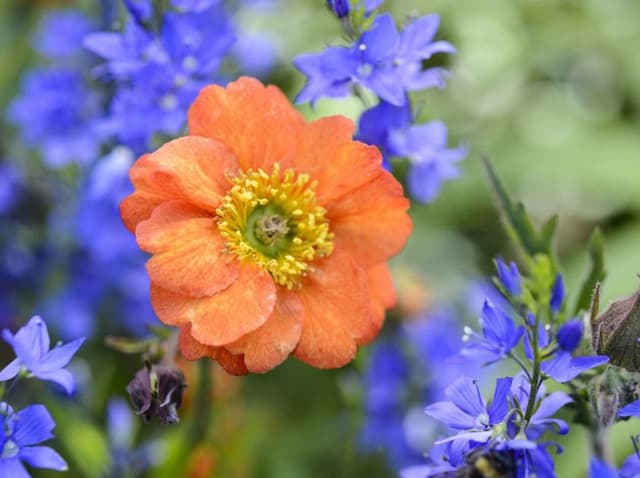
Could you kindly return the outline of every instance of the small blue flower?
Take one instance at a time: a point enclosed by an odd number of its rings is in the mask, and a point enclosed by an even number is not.
[[[552,288],[552,292],[550,302],[550,307],[553,313],[558,313],[562,306],[564,299],[564,293],[565,295],[563,279],[561,274],[557,274],[557,275]]]
[[[92,126],[99,113],[99,103],[97,93],[87,85],[81,73],[72,69],[56,68],[52,69],[36,69],[29,72],[23,80],[22,93],[9,105],[8,119],[19,127],[22,141],[31,148],[42,150],[43,161],[48,167],[57,168],[75,162],[82,164],[89,163],[98,157],[99,143]]]
[[[539,440],[542,435],[547,431],[552,431],[563,436],[569,432],[569,426],[564,420],[553,418],[552,417],[557,411],[569,403],[573,402],[573,399],[567,394],[563,392],[554,392],[547,395],[544,385],[540,385],[536,398],[535,410],[528,423],[525,432],[527,439],[532,440]],[[526,408],[530,398],[530,384],[524,373],[520,372],[514,377],[511,390],[513,399],[522,409]]]
[[[14,412],[12,408],[3,401],[0,405],[0,476],[10,478],[30,478],[29,474],[24,467],[23,462],[33,467],[63,471],[68,469],[66,462],[58,453],[48,446],[32,446],[55,437],[51,432],[56,425],[44,405],[37,404],[29,406],[18,412]]]
[[[425,412],[430,416],[456,430],[462,431],[446,440],[472,440],[478,443],[487,443],[492,436],[494,426],[503,422],[507,415],[509,408],[508,403],[512,378],[508,377],[497,379],[493,398],[488,407],[482,396],[476,381],[468,377],[460,377],[444,391],[449,400],[434,403],[426,407]]]
[[[459,177],[460,173],[457,163],[467,155],[467,149],[464,145],[451,149],[447,149],[447,133],[446,126],[440,120],[428,123],[412,126],[403,130],[395,130],[390,134],[389,142],[395,155],[408,158],[410,165],[407,181],[410,193],[417,200],[424,203],[432,202],[440,191],[443,182]]]
[[[465,334],[464,339],[466,343],[461,352],[462,356],[473,358],[485,364],[493,363],[507,356],[518,344],[524,333],[524,327],[516,325],[514,321],[504,312],[495,306],[487,299],[484,304],[481,315],[480,323],[482,327],[482,337],[467,326],[464,330]]]
[[[40,27],[37,34],[34,39],[34,45],[37,51],[43,56],[58,60],[73,58],[83,53],[82,46],[82,39],[93,30],[93,25],[90,19],[78,10],[67,10],[65,11],[55,11],[48,13],[44,16]]]
[[[17,358],[7,365],[0,373],[0,381],[5,381],[14,378],[22,370],[26,370],[33,376],[42,380],[52,381],[61,385],[70,396],[74,390],[74,378],[65,368],[86,338],[80,338],[64,345],[59,345],[51,349],[49,336],[46,324],[42,318],[35,316],[13,336],[8,329],[3,330],[3,338],[13,348]]]
[[[311,101],[312,105],[320,96],[339,97],[349,95],[352,85],[359,85],[372,91],[383,100],[401,107],[406,101],[406,92],[432,87],[444,87],[444,71],[439,68],[423,69],[422,62],[438,52],[452,53],[456,50],[447,42],[432,42],[439,23],[439,17],[435,15],[428,15],[412,21],[399,33],[390,14],[386,13],[376,17],[369,29],[362,33],[359,39],[350,47],[330,47],[318,54],[303,54],[294,59],[295,66],[307,76],[307,83],[296,99],[298,103]]]
[[[579,345],[582,339],[584,326],[582,320],[578,319],[571,319],[560,326],[556,334],[556,339],[558,344],[561,349],[567,352],[573,352]]]
[[[517,297],[522,293],[522,280],[517,266],[515,262],[510,262],[508,268],[502,258],[498,257],[496,261],[495,261],[499,279],[507,292],[511,295]]]

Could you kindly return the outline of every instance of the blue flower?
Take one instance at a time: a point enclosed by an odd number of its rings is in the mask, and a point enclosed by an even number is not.
[[[481,394],[476,380],[466,377],[458,377],[445,391],[448,400],[434,403],[426,407],[425,412],[430,416],[456,430],[462,431],[446,440],[462,440],[467,441],[471,440],[478,443],[487,443],[493,435],[493,427],[503,422],[509,410],[508,402],[512,378],[506,377],[497,379],[493,398],[488,407]]]
[[[595,457],[590,459],[589,474],[590,478],[619,478],[620,476],[616,469],[607,463]]]
[[[9,163],[0,163],[0,216],[7,214],[17,202],[23,181],[21,173],[16,167]]]
[[[64,345],[59,345],[50,350],[50,341],[46,324],[42,318],[35,316],[13,336],[7,328],[2,333],[4,339],[13,348],[17,358],[7,365],[0,373],[0,381],[5,381],[14,378],[22,370],[26,370],[33,376],[42,380],[52,381],[61,385],[70,396],[74,390],[74,382],[72,374],[64,368],[69,362],[85,340],[85,338],[80,338]]]
[[[438,52],[453,53],[454,49],[448,42],[432,42],[439,24],[439,17],[435,15],[428,15],[410,22],[400,34],[390,14],[386,13],[376,17],[369,29],[350,47],[330,47],[318,54],[303,54],[294,59],[295,66],[307,76],[307,83],[296,99],[298,103],[310,101],[314,103],[320,96],[339,97],[349,95],[352,85],[359,85],[372,91],[382,99],[397,106],[402,106],[406,101],[406,92],[436,86],[442,88],[444,71],[439,68],[423,69],[422,62]]]
[[[532,440],[538,440],[543,435],[545,431],[553,431],[558,434],[563,435],[567,434],[569,430],[569,426],[564,420],[553,418],[552,417],[557,411],[569,403],[573,402],[573,399],[567,394],[563,392],[554,392],[547,395],[544,385],[540,385],[536,397],[535,411],[528,422],[525,432],[527,439]],[[522,410],[526,408],[530,398],[530,383],[523,372],[519,372],[514,378],[511,389],[512,393],[512,398]]]
[[[550,307],[553,313],[558,313],[562,306],[564,299],[564,285],[563,280],[561,274],[557,274],[552,288],[552,292],[550,302]]]
[[[41,149],[44,163],[48,166],[55,168],[64,166],[72,162],[86,164],[97,158],[99,150],[98,139],[92,127],[93,121],[99,116],[99,103],[97,93],[88,87],[81,73],[72,69],[57,68],[53,69],[36,69],[29,72],[23,80],[22,92],[9,106],[8,119],[19,127],[22,141],[31,148]]]
[[[522,292],[522,280],[517,266],[515,262],[510,262],[508,267],[499,256],[495,262],[500,282],[508,293],[513,296],[519,296]]]
[[[406,100],[403,106],[396,106],[388,102],[381,100],[377,105],[363,112],[359,121],[358,133],[356,139],[365,143],[377,146],[383,154],[384,163],[386,168],[390,170],[390,156],[398,156],[390,142],[392,132],[398,130],[403,130],[409,127],[412,121],[412,115],[410,102]]]
[[[23,462],[33,467],[63,471],[68,469],[66,462],[58,453],[48,446],[32,446],[50,439],[54,436],[51,432],[56,425],[44,405],[37,404],[29,406],[18,412],[14,412],[10,406],[3,402],[0,405],[0,476],[15,478],[29,478],[29,474],[24,467]]]
[[[623,417],[640,417],[640,400],[637,400],[621,408],[618,412],[618,416]]]
[[[516,325],[514,321],[504,312],[495,306],[487,299],[484,304],[481,315],[480,323],[482,327],[482,337],[469,327],[465,327],[465,334],[464,339],[466,343],[461,352],[462,355],[468,357],[478,360],[483,363],[488,364],[495,362],[507,356],[518,344],[524,333],[524,327]]]
[[[425,203],[433,201],[438,194],[444,181],[457,178],[460,174],[457,163],[467,155],[467,149],[464,145],[451,149],[447,149],[447,133],[446,126],[439,121],[412,126],[403,130],[394,130],[390,135],[389,142],[395,155],[409,158],[410,167],[407,180],[409,191],[416,200]]]
[[[82,46],[82,39],[93,30],[93,26],[92,21],[79,10],[68,10],[64,11],[55,11],[48,13],[43,17],[41,25],[34,39],[34,45],[37,51],[43,56],[58,60],[74,58],[83,53]]]

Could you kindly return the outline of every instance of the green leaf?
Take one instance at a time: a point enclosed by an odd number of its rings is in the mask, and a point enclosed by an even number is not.
[[[71,422],[66,427],[60,429],[60,437],[69,453],[72,460],[85,477],[94,478],[102,477],[110,465],[110,459],[107,442],[104,436],[96,426],[87,421],[80,420]]]
[[[501,218],[506,231],[510,238],[529,263],[534,256],[543,254],[553,258],[551,247],[557,223],[557,216],[554,216],[546,222],[538,233],[530,219],[522,203],[514,203],[500,181],[488,160],[483,156],[482,160],[488,174],[491,187],[493,191]]]
[[[602,283],[606,275],[604,264],[604,254],[603,239],[600,230],[596,228],[590,238],[588,245],[587,251],[590,261],[590,267],[587,274],[582,283],[574,308],[573,315],[577,315],[580,311],[587,310],[590,308],[592,294],[597,284]]]

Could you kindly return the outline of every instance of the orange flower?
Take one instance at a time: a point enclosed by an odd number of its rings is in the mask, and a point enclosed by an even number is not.
[[[382,325],[385,309],[393,305],[395,295],[386,261],[402,248],[411,230],[407,199],[403,197],[401,185],[382,167],[378,149],[353,140],[354,123],[343,116],[334,116],[307,123],[277,88],[243,77],[225,87],[211,86],[203,89],[189,111],[189,136],[181,137],[138,159],[129,173],[136,190],[121,203],[121,216],[128,229],[135,233],[140,248],[152,254],[147,264],[153,308],[162,322],[180,327],[180,352],[189,360],[207,356],[219,362],[229,373],[266,372],[282,362],[291,354],[316,368],[341,367],[354,358],[357,346],[373,340]]]

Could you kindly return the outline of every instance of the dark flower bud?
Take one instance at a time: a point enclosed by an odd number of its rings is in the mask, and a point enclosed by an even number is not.
[[[145,367],[137,372],[134,379],[130,381],[126,388],[135,409],[137,415],[142,415],[144,422],[147,423],[156,416],[162,424],[171,424],[179,422],[177,411],[181,404],[183,391],[186,387],[184,374],[177,368],[158,366],[154,366],[145,361]]]
[[[592,344],[598,354],[605,354],[609,356],[611,364],[616,365],[635,372],[640,371],[640,344],[638,340],[640,333],[640,290],[631,296],[619,299],[610,304],[608,308],[596,318],[592,320]]]
[[[331,9],[338,18],[344,18],[348,16],[350,11],[349,0],[327,0],[328,7]]]
[[[561,349],[568,352],[573,352],[580,344],[583,333],[583,324],[581,319],[571,319],[559,327],[556,336],[557,342]]]
[[[611,426],[616,420],[620,402],[620,395],[623,382],[618,371],[609,366],[604,373],[595,381],[592,393],[592,402],[596,417],[600,425],[606,427]]]

